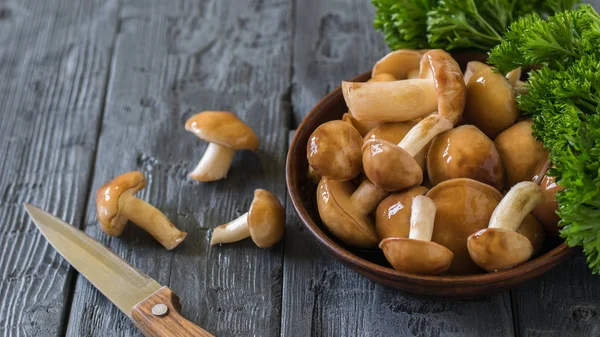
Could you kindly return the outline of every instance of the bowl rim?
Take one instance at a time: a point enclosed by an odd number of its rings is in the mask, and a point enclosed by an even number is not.
[[[407,273],[383,266],[367,260],[349,251],[330,238],[313,220],[304,204],[300,191],[295,185],[296,181],[294,170],[296,163],[296,153],[299,146],[306,146],[306,144],[299,144],[299,138],[303,129],[307,127],[310,120],[314,119],[321,110],[321,106],[336,96],[341,95],[341,87],[337,87],[321,99],[310,111],[297,128],[289,148],[286,163],[286,184],[294,209],[304,226],[323,248],[343,263],[354,267],[361,273],[378,273],[382,278],[426,286],[461,287],[459,286],[484,287],[504,282],[526,274],[536,274],[537,269],[542,272],[555,266],[572,255],[574,250],[564,242],[551,250],[535,258],[508,270],[489,273],[449,276],[432,276]],[[370,77],[370,72],[366,72],[355,77],[350,81],[360,81]]]

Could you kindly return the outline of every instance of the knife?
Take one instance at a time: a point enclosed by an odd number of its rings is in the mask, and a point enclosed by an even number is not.
[[[26,210],[38,228],[50,243],[77,271],[85,277],[126,315],[130,318],[143,335],[148,337],[213,336],[180,315],[180,305],[178,297],[172,290],[165,286],[161,286],[158,282],[136,269],[107,248],[75,227],[32,205],[24,203]]]

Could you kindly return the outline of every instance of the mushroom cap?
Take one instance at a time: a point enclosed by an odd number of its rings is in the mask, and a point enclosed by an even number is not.
[[[409,237],[411,210],[413,197],[427,194],[428,188],[421,186],[417,186],[398,193],[392,194],[380,202],[376,210],[376,229],[379,239],[384,239],[392,237]]]
[[[408,78],[408,74],[413,70],[418,70],[420,65],[420,61],[423,54],[421,51],[405,49],[397,50],[391,52],[386,55],[375,64],[372,71],[372,77],[374,78],[383,73],[390,74],[400,81]]]
[[[259,140],[257,136],[250,127],[243,122],[234,114],[230,112],[218,111],[205,111],[192,116],[188,119],[185,125],[185,129],[193,133],[198,137],[208,142],[218,144],[232,149],[239,150],[246,149],[256,151],[259,145]]]
[[[542,250],[546,235],[545,234],[544,229],[538,220],[531,214],[527,214],[516,232],[528,238],[532,245],[533,249],[533,256]]]
[[[363,169],[365,174],[375,185],[388,192],[398,191],[412,186],[419,185],[423,182],[423,171],[419,165],[409,153],[397,145],[382,139],[370,139],[363,144]]]
[[[460,121],[465,108],[465,104],[467,99],[463,74],[458,64],[450,54],[440,49],[427,51],[423,56],[420,65],[420,73],[419,78],[424,79],[429,78],[433,78],[436,89],[438,104],[438,114],[451,121],[455,125]]]
[[[555,194],[564,188],[556,183],[554,177],[545,175],[540,185],[544,194],[544,201],[533,210],[532,213],[541,223],[547,235],[550,236],[555,237],[559,235],[558,223],[560,219],[556,212],[558,209],[558,204],[555,200]]]
[[[495,143],[506,171],[507,181],[507,189],[519,182],[526,181],[531,181],[548,159],[548,152],[544,147],[542,142],[535,139],[532,133],[532,127],[533,123],[530,119],[519,122],[505,130],[496,137]]]
[[[359,175],[362,168],[362,138],[359,132],[349,124],[343,121],[337,120],[333,120],[320,125],[311,135],[307,144],[307,155],[309,164],[320,176],[337,180],[349,180]]]
[[[359,121],[354,118],[350,112],[346,112],[342,117],[342,120],[348,123],[352,126],[358,130],[361,135],[361,137],[363,137],[374,128],[375,128],[382,124],[382,122],[374,121],[370,121],[362,120],[364,121]]]
[[[473,75],[485,69],[491,68],[490,66],[482,62],[476,61],[471,61],[467,63],[466,69],[464,73],[464,80],[465,84],[468,84]]]
[[[454,255],[449,249],[437,243],[404,238],[387,238],[382,240],[379,246],[383,251],[386,258],[395,269],[403,272],[427,275],[435,275],[443,273],[448,270],[452,263]]]
[[[264,189],[257,189],[254,193],[254,198],[248,213],[248,226],[250,233],[252,239],[257,246],[261,248],[269,248],[279,242],[283,236],[285,227],[286,216],[284,208],[276,196]]]
[[[464,118],[465,122],[475,125],[493,140],[500,133],[514,124],[518,116],[517,104],[515,99],[516,95],[516,91],[502,74],[494,72],[491,68],[487,68],[480,71],[471,77],[466,87],[467,97]]]
[[[467,238],[472,234],[487,227],[492,214],[494,210],[502,198],[502,194],[493,187],[471,179],[454,179],[443,182],[431,189],[426,195],[434,201],[437,209],[432,240],[450,249],[454,254],[454,259],[448,272],[455,274],[472,274],[481,270],[472,260],[467,249]]]
[[[120,236],[124,229],[128,219],[120,214],[121,202],[122,196],[131,196],[135,194],[146,186],[146,179],[142,172],[136,171],[132,171],[118,176],[102,186],[98,189],[96,195],[97,217],[101,225],[103,231],[109,235],[114,236]]]
[[[394,122],[386,123],[374,128],[364,136],[364,141],[371,139],[382,139],[394,144],[400,143],[413,126],[414,127],[417,123],[411,121],[407,122]],[[422,169],[425,170],[426,166],[425,158],[430,145],[430,143],[418,153],[414,158]]]
[[[533,255],[533,247],[530,240],[526,237],[516,232],[497,228],[488,228],[479,231],[469,236],[467,243],[468,250],[471,257],[475,263],[488,272],[509,269],[528,260]]]
[[[376,247],[379,241],[372,221],[367,214],[362,214],[355,209],[351,202],[350,197],[356,188],[349,182],[342,182],[323,178],[319,184],[317,191],[317,205],[321,219],[326,227],[339,239],[351,246],[359,248],[372,248]]]
[[[433,141],[427,154],[427,170],[430,181],[435,185],[448,180],[458,178],[470,178],[492,186],[499,190],[503,190],[505,178],[504,169],[501,158],[494,143],[483,132],[471,125],[463,125],[438,135]]]

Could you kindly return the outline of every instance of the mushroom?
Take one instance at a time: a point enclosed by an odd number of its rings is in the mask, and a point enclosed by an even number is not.
[[[530,120],[524,120],[516,124],[505,130],[496,137],[495,143],[505,168],[506,172],[508,187],[512,186],[521,181],[531,181],[534,176],[539,172],[541,167],[548,161],[548,152],[544,147],[542,142],[537,140],[532,133],[532,128],[533,122]]]
[[[413,197],[426,194],[428,190],[426,187],[418,186],[401,192],[392,194],[380,202],[376,209],[375,216],[376,231],[380,240],[392,237],[408,237],[410,229],[410,220]]]
[[[420,62],[419,79],[411,79],[389,82],[378,82],[362,83],[342,82],[342,90],[346,104],[356,120],[368,120],[386,122],[401,122],[423,117],[438,111],[438,113],[452,122],[457,123],[463,113],[465,102],[465,86],[463,76],[459,66],[449,54],[441,50],[431,50],[423,55]]]
[[[231,222],[216,227],[212,235],[210,245],[235,242],[251,237],[252,241],[260,248],[269,248],[280,241],[284,233],[286,217],[284,208],[276,196],[264,189],[256,189],[254,193],[254,198],[248,211]]]
[[[368,132],[374,128],[375,128],[382,124],[382,122],[372,121],[359,121],[354,118],[350,112],[347,112],[349,113],[345,113],[342,117],[342,120],[348,123],[352,126],[358,130],[361,135],[361,137],[364,137]]]
[[[363,141],[361,136],[357,130],[344,121],[337,120],[333,120],[320,125],[311,135],[307,144],[307,154],[309,165],[321,176],[329,179],[342,180],[349,180],[359,175],[362,169],[362,153],[361,149]]]
[[[415,196],[412,202],[410,220],[410,233],[408,238],[399,237],[387,238],[383,239],[379,246],[383,251],[386,258],[395,269],[404,272],[428,275],[433,275],[440,274],[448,270],[452,263],[454,255],[449,249],[437,243],[431,241],[434,228],[436,209],[435,203],[430,198],[423,196]]]
[[[326,227],[339,239],[350,246],[361,248],[375,248],[379,242],[373,222],[369,215],[388,194],[388,193],[378,188],[368,180],[364,180],[356,190],[352,183],[333,180],[323,178],[319,184],[317,191],[317,203],[318,209],[321,219]]]
[[[188,176],[192,179],[205,182],[220,180],[226,177],[234,157],[236,150],[241,150],[246,149],[256,151],[259,145],[259,141],[256,135],[249,126],[248,126],[232,113],[219,111],[206,111],[197,114],[189,118],[185,125],[186,130],[192,132],[198,137],[210,143],[209,144],[202,158],[196,167]]]
[[[147,232],[168,250],[172,250],[184,240],[187,234],[177,229],[163,213],[150,204],[134,196],[140,190],[146,186],[146,178],[140,171],[134,171],[120,175],[98,189],[96,195],[97,217],[103,231],[108,235],[118,237],[123,233],[128,220],[134,223]]]
[[[372,71],[372,78],[375,78],[382,74],[388,74],[399,80],[403,80],[409,78],[418,78],[418,71],[423,53],[416,50],[403,49],[401,50],[396,50],[391,52],[386,55],[375,64]]]
[[[394,144],[398,144],[417,123],[410,121],[406,122],[394,122],[381,124],[380,126],[374,128],[364,136],[364,141],[371,139],[382,139]],[[415,159],[424,171],[427,167],[425,162],[426,154],[429,148],[430,142],[415,156]]]
[[[473,274],[479,272],[480,268],[473,262],[467,249],[467,238],[472,234],[486,227],[494,210],[502,198],[502,194],[493,187],[471,179],[462,178],[445,181],[432,188],[426,195],[433,200],[436,206],[435,230],[431,241],[441,244],[453,252],[454,258],[448,272],[454,274]]]
[[[505,175],[502,160],[493,142],[477,128],[471,125],[463,125],[440,134],[432,142],[427,155],[427,173],[432,184],[436,185],[444,181],[457,178],[470,178],[490,185],[501,191],[504,185]]]
[[[467,243],[469,254],[475,263],[487,271],[495,271],[509,269],[528,260],[534,254],[534,248],[531,241],[525,236],[517,232],[526,216],[538,205],[543,201],[543,194],[541,188],[533,182],[520,182],[512,187],[495,209],[490,219],[488,228],[479,231],[469,236]]]
[[[558,204],[555,199],[555,194],[559,191],[565,189],[557,184],[554,177],[545,175],[542,180],[540,186],[544,195],[543,202],[534,209],[532,213],[541,223],[547,235],[550,236],[555,237],[559,235],[558,222],[561,220],[557,214]]]
[[[478,73],[482,70],[490,68],[490,66],[482,62],[476,61],[471,61],[467,63],[467,65],[466,69],[464,73],[464,79],[465,85],[467,85],[474,74]]]
[[[522,69],[519,67],[507,73],[506,77],[508,81],[515,89],[518,93],[522,94],[527,92],[527,90],[526,83],[520,80],[522,73]]]
[[[393,75],[386,73],[379,73],[371,78],[366,82],[386,82],[395,81],[398,79],[393,76]]]
[[[407,134],[397,146],[383,139],[370,139],[365,142],[363,146],[363,167],[365,175],[376,185],[384,190],[391,192],[399,190],[416,185],[420,185],[423,181],[423,171],[414,157],[417,154],[438,134],[452,128],[452,122],[439,115],[431,115],[421,121],[414,127]]]
[[[466,100],[466,106],[463,117],[466,123],[474,125],[481,130],[492,139],[516,122],[518,115],[517,104],[515,99],[516,91],[502,74],[495,73],[492,68],[487,68],[478,72],[472,76],[466,86],[467,99]]]

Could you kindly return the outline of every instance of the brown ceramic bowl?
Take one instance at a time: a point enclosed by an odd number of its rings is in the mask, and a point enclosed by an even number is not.
[[[510,270],[484,274],[461,276],[424,276],[396,271],[389,265],[380,250],[362,250],[349,247],[345,245],[331,234],[322,223],[317,210],[315,196],[316,188],[306,177],[308,165],[306,154],[306,145],[311,134],[319,125],[331,120],[340,119],[347,110],[340,87],[326,96],[316,105],[299,126],[292,141],[287,158],[286,176],[288,191],[297,214],[308,231],[326,251],[345,265],[372,280],[381,284],[416,294],[437,297],[460,299],[476,298],[509,289],[541,275],[568,258],[573,250],[558,239],[547,241],[542,254],[535,258]],[[483,60],[481,55],[463,54],[454,56],[463,67],[471,59]],[[351,80],[357,82],[369,80],[370,71]]]

